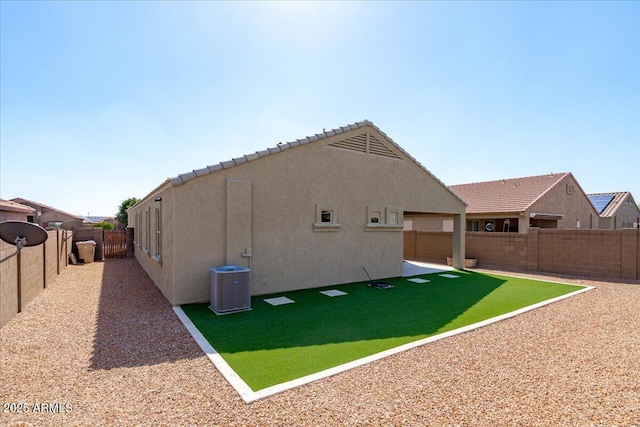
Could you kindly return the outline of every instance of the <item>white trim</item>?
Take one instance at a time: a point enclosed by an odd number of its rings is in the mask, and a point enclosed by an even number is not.
[[[193,324],[180,307],[174,307],[175,312],[199,345],[220,372],[235,389],[246,403],[251,403],[257,400],[346,371],[426,344],[467,332],[513,317],[593,289],[593,286],[579,285],[548,281],[547,282],[579,287],[582,289],[507,313],[450,331],[399,346],[347,363],[303,377],[259,390],[254,392],[227,363],[217,352]],[[535,279],[528,280],[545,281]]]
[[[253,400],[252,397],[255,393],[228,364],[211,345],[195,326],[184,312],[179,306],[174,306],[174,311],[185,327],[203,351],[212,362],[216,368],[223,376],[234,388],[240,395],[244,401],[248,403]]]

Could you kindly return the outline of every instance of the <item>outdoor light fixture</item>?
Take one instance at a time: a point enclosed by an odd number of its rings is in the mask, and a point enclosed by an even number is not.
[[[154,200],[155,202],[159,202],[162,201],[162,197],[158,196],[160,197],[156,197]]]

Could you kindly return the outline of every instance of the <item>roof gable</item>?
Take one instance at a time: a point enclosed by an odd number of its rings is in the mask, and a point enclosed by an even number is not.
[[[14,198],[10,200],[24,205],[30,206],[37,210],[38,208],[44,212],[41,213],[50,212],[56,212],[79,220],[83,219],[81,216],[75,215],[55,208],[47,205],[22,198]]]
[[[169,178],[145,197],[149,197],[165,185],[179,186],[191,180],[227,169],[265,157],[276,154],[311,143],[317,142],[333,136],[342,134],[353,130],[362,129],[363,132],[354,136],[350,136],[342,140],[328,144],[328,147],[364,152],[372,155],[400,159],[399,153],[405,156],[442,186],[452,195],[462,203],[467,204],[460,197],[376,126],[368,119],[345,126],[330,130],[301,139],[284,143],[280,143],[273,147],[226,161],[200,169]],[[385,140],[383,141],[366,129],[368,127],[373,130]]]
[[[0,199],[0,210],[5,211],[24,213],[30,214],[36,210],[32,207],[14,201],[8,200]]]
[[[587,195],[589,199],[592,203],[601,217],[612,217],[627,199],[628,200],[635,205],[635,202],[630,192],[612,192],[610,193],[592,193]]]
[[[571,173],[559,173],[528,177],[506,179],[484,182],[455,185],[449,187],[468,203],[467,213],[512,212],[524,212]]]

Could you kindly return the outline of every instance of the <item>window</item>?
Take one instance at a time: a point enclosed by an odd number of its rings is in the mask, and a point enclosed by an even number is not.
[[[404,227],[401,216],[400,210],[376,206],[369,206],[367,209],[367,216],[366,231],[393,231],[402,230]]]
[[[150,239],[151,229],[150,212],[150,208],[148,208],[145,212],[146,233],[145,240],[145,244],[144,250],[148,255],[150,248]]]
[[[470,231],[475,232],[480,231],[480,225],[478,220],[470,220],[468,221],[467,222],[467,230],[465,231]]]
[[[575,193],[575,189],[574,185],[570,184],[566,184],[566,193],[569,195],[573,195]]]
[[[328,205],[324,205],[316,204],[316,210],[315,221],[313,225],[314,231],[338,231],[341,225],[338,223],[337,208],[334,206]]]
[[[155,210],[155,253],[153,257],[156,261],[161,261],[161,220],[162,222],[161,213],[161,208],[157,207]]]
[[[367,209],[368,213],[367,214],[368,218],[367,223],[371,225],[380,225],[384,223],[383,212],[384,212],[384,208],[380,207],[368,207]]]
[[[390,225],[399,225],[400,223],[400,212],[401,211],[388,208],[387,209],[387,224]]]
[[[141,246],[141,213],[136,211],[134,221],[134,235],[135,239],[134,243],[139,247]]]

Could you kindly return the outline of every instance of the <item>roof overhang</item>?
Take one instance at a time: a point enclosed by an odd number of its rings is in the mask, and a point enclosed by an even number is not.
[[[531,214],[530,212],[530,218],[534,219],[543,220],[562,220],[564,215],[560,214],[548,213],[536,213],[532,212]]]

